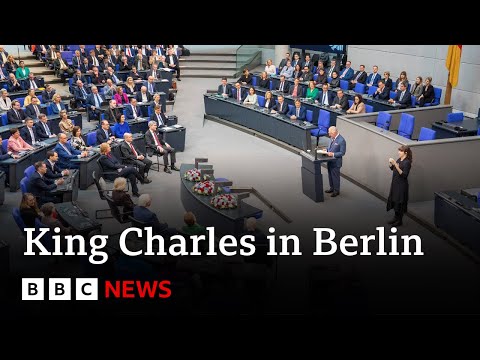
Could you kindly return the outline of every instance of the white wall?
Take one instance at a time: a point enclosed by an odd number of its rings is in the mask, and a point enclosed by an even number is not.
[[[402,70],[406,70],[409,81],[413,82],[417,76],[431,76],[433,80],[433,86],[443,88],[441,102],[443,104],[448,74],[448,70],[445,66],[445,60],[448,50],[448,45],[348,45],[348,59],[352,61],[352,67],[357,71],[359,64],[364,64],[370,74],[373,65],[378,65],[381,75],[385,69],[389,71],[394,82]],[[454,109],[476,115],[480,106],[480,45],[463,45],[458,85],[452,91],[451,103]]]

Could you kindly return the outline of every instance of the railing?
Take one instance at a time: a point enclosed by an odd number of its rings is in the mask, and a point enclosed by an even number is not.
[[[237,49],[236,54],[236,76],[240,76],[244,68],[252,69],[259,65],[262,61],[262,55],[263,51],[269,50],[273,51],[275,45],[242,45]]]

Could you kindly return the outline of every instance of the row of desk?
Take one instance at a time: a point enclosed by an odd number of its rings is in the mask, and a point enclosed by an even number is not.
[[[480,127],[480,118],[465,118],[464,120],[457,122],[451,122],[437,121],[432,124],[432,129],[436,131],[436,139],[441,139],[458,137],[475,136],[477,135]]]

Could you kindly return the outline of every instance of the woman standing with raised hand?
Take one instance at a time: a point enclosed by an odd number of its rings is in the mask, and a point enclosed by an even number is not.
[[[408,178],[412,163],[412,152],[409,146],[403,145],[398,148],[399,157],[396,161],[392,158],[389,159],[389,168],[393,171],[390,191],[387,203],[387,211],[393,208],[395,212],[394,218],[391,221],[387,222],[393,226],[401,226],[404,213],[407,211],[409,186],[408,182]]]

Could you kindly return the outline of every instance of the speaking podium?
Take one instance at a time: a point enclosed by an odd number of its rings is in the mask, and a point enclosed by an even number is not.
[[[336,160],[332,157],[329,157],[325,155],[318,154],[315,156],[315,150],[312,152],[301,151],[300,154],[302,158],[302,166],[301,170],[302,180],[302,189],[304,194],[316,202],[323,202],[324,200],[323,180],[321,170],[321,164],[326,162]]]

